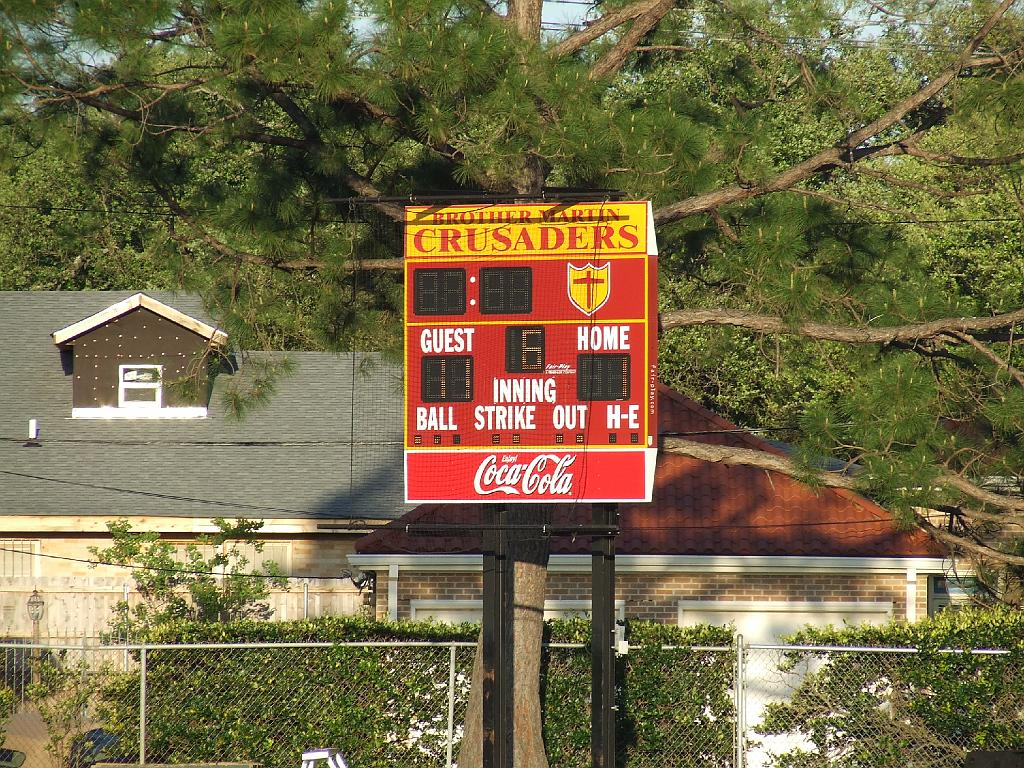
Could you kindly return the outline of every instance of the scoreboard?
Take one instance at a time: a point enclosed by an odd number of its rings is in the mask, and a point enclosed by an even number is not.
[[[407,502],[509,502],[650,501],[657,450],[656,385],[657,358],[656,247],[651,208],[648,202],[411,206],[405,212],[405,497]]]

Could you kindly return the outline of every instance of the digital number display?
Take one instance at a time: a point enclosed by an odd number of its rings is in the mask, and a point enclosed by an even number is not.
[[[421,399],[425,402],[470,402],[473,398],[473,358],[469,356],[430,356],[422,358],[421,377]]]
[[[517,326],[506,327],[506,371],[512,373],[542,373],[545,369],[545,338],[544,327],[540,326],[527,327]]]
[[[484,268],[480,269],[481,285],[481,314],[526,314],[532,312],[532,268]]]
[[[625,354],[584,354],[577,356],[577,398],[581,401],[609,401],[630,399],[630,356]]]
[[[446,268],[442,269],[414,269],[413,302],[413,312],[418,315],[457,315],[466,313],[466,270],[461,268]]]

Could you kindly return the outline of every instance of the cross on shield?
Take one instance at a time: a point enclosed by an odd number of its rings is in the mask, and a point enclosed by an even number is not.
[[[568,264],[568,296],[571,303],[587,316],[593,315],[608,300],[610,293],[610,263],[597,268],[591,262],[582,267],[578,267]]]

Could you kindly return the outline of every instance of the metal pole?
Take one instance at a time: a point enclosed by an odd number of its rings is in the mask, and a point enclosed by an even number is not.
[[[510,589],[508,573],[507,533],[503,527],[507,520],[507,512],[504,505],[486,505],[486,515],[491,529],[485,533],[483,564],[483,628],[482,632],[483,680],[483,768],[509,768],[511,755],[508,746],[511,736],[511,722],[508,716],[510,700],[511,675],[510,664],[505,652],[511,616],[506,616],[506,594]]]
[[[309,613],[309,584],[307,579],[303,583],[303,620],[308,619]]]
[[[453,751],[455,704],[456,652],[456,647],[453,643],[450,648],[450,653],[449,660],[450,664],[448,686],[448,721],[446,755],[446,768],[452,768],[453,764]]]
[[[735,694],[735,768],[743,768],[745,753],[744,745],[745,723],[745,701],[746,697],[745,684],[745,648],[742,634],[736,634],[736,675],[734,688]]]
[[[615,622],[614,616],[615,586],[614,536],[606,535],[592,540],[592,697],[591,710],[592,732],[591,748],[593,768],[615,768],[615,660],[614,656]],[[617,504],[594,504],[593,509],[594,527],[617,525],[618,509]]]
[[[129,626],[126,620],[125,627],[124,641],[125,649],[123,655],[123,670],[126,674],[129,669],[129,652],[128,647],[130,640]],[[125,611],[126,619],[129,614],[129,609],[128,604],[130,593],[130,587],[126,582],[123,586],[123,599],[125,606]]]
[[[140,651],[140,724],[139,747],[139,762],[143,765],[147,762],[146,757],[146,708],[147,664],[147,650],[144,645]]]

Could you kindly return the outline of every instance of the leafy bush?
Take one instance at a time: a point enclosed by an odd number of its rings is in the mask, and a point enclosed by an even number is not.
[[[916,653],[885,653],[854,651],[788,651],[779,667],[803,677],[791,700],[768,705],[760,731],[766,735],[788,735],[804,743],[775,757],[778,768],[828,767],[841,768],[905,768],[908,764],[942,768],[959,768],[970,749],[1024,749],[1024,613],[1001,609],[948,613],[914,624],[893,623],[887,626],[804,630],[792,638],[798,644],[829,646],[918,648]],[[1008,651],[1001,654],[973,654],[964,651],[995,648]]]
[[[291,767],[302,750],[325,745],[340,747],[353,766],[397,765],[410,766],[444,765],[447,737],[450,649],[335,645],[326,647],[206,649],[157,647],[147,649],[146,756],[152,762],[249,759],[271,768]],[[683,648],[663,651],[659,645],[726,645],[732,642],[728,630],[690,629],[634,624],[628,628],[633,642],[644,644],[619,660],[619,759],[628,763],[727,766],[732,749],[732,654]],[[309,621],[273,623],[175,624],[157,629],[153,643],[339,643],[476,641],[478,626],[378,622],[359,617],[330,617]],[[590,649],[585,647],[546,649],[542,683],[546,745],[552,765],[569,767],[590,765]],[[122,757],[135,757],[139,736],[139,677],[138,672],[113,676],[102,691],[100,715],[107,728],[119,734]],[[456,722],[468,696],[474,647],[456,648]],[[548,624],[547,639],[553,643],[589,643],[589,622],[561,621]]]

